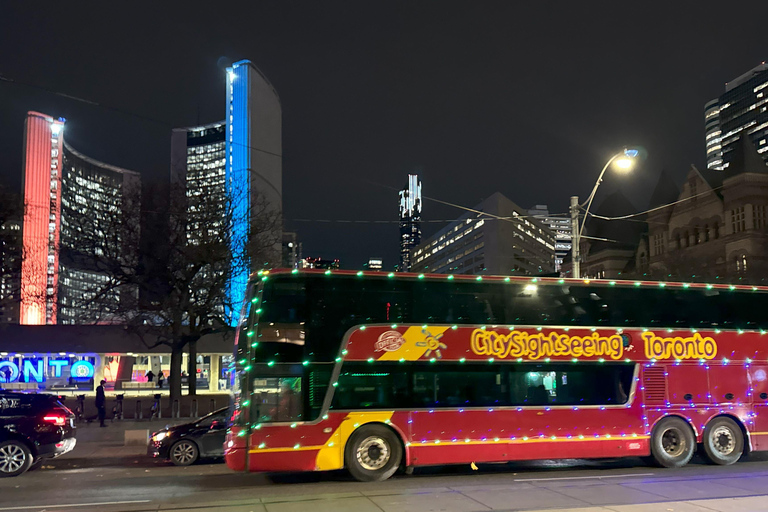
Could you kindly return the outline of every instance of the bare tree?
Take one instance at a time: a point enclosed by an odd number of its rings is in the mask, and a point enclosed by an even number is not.
[[[181,397],[182,354],[186,347],[189,352],[189,394],[196,393],[195,365],[198,340],[207,333],[229,331],[233,323],[233,313],[240,310],[240,304],[234,304],[228,290],[234,269],[245,269],[248,273],[256,267],[269,266],[280,262],[281,214],[261,195],[255,194],[242,198],[226,197],[223,191],[204,194],[188,192],[182,184],[173,183],[168,187],[147,187],[141,199],[142,209],[141,222],[117,217],[95,221],[85,216],[77,217],[79,257],[86,257],[85,264],[105,277],[84,294],[79,307],[94,319],[125,324],[144,341],[149,349],[165,344],[171,351],[169,383],[172,400]],[[126,240],[138,247],[139,224],[142,230],[140,255],[135,258],[116,253],[114,248],[125,247]],[[233,246],[244,247],[245,251],[232,251]],[[135,203],[138,199],[127,199]]]

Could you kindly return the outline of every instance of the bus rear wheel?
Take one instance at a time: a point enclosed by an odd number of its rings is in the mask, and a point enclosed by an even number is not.
[[[402,457],[402,446],[396,434],[388,428],[381,425],[364,425],[356,430],[350,437],[345,449],[345,461],[348,471],[356,480],[366,482],[386,480],[398,470]]]
[[[744,437],[740,428],[733,419],[725,417],[719,417],[712,420],[705,428],[703,438],[703,444],[705,453],[708,460],[714,464],[723,465],[729,465],[738,461],[744,450]]]
[[[651,453],[655,462],[662,467],[682,467],[690,461],[696,449],[696,441],[692,429],[683,419],[675,417],[668,417],[660,421],[654,429],[651,438]]]

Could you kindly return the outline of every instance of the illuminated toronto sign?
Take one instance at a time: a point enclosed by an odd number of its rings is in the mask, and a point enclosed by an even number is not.
[[[42,383],[46,381],[46,374],[44,361],[41,357],[36,359],[26,359],[18,362],[7,360],[0,361],[0,383],[25,382],[33,382]],[[94,366],[91,362],[84,360],[71,362],[67,359],[55,360],[51,358],[48,363],[49,372],[51,377],[58,378],[62,377],[62,369],[69,368],[69,375],[76,379],[82,379],[93,378],[95,371]]]
[[[710,337],[703,337],[698,332],[689,337],[662,337],[650,332],[643,332],[642,337],[644,342],[645,354],[648,359],[700,359],[711,360],[717,355],[717,345],[715,340]]]

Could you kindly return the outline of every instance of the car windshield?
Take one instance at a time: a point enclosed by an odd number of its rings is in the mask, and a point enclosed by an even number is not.
[[[200,419],[196,424],[199,427],[209,427],[216,421],[225,421],[227,416],[228,409],[224,409],[210,414]]]

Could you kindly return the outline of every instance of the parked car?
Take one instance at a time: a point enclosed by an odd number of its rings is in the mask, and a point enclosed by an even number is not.
[[[228,415],[228,408],[223,408],[192,422],[174,426],[168,426],[164,429],[154,433],[150,439],[148,447],[148,455],[168,460],[179,466],[188,466],[203,458],[223,458]]]
[[[26,394],[0,390],[0,477],[18,476],[30,469],[38,468],[45,460],[60,456],[72,450],[76,443],[75,435],[76,431],[74,414],[62,404],[58,396],[45,394]]]

